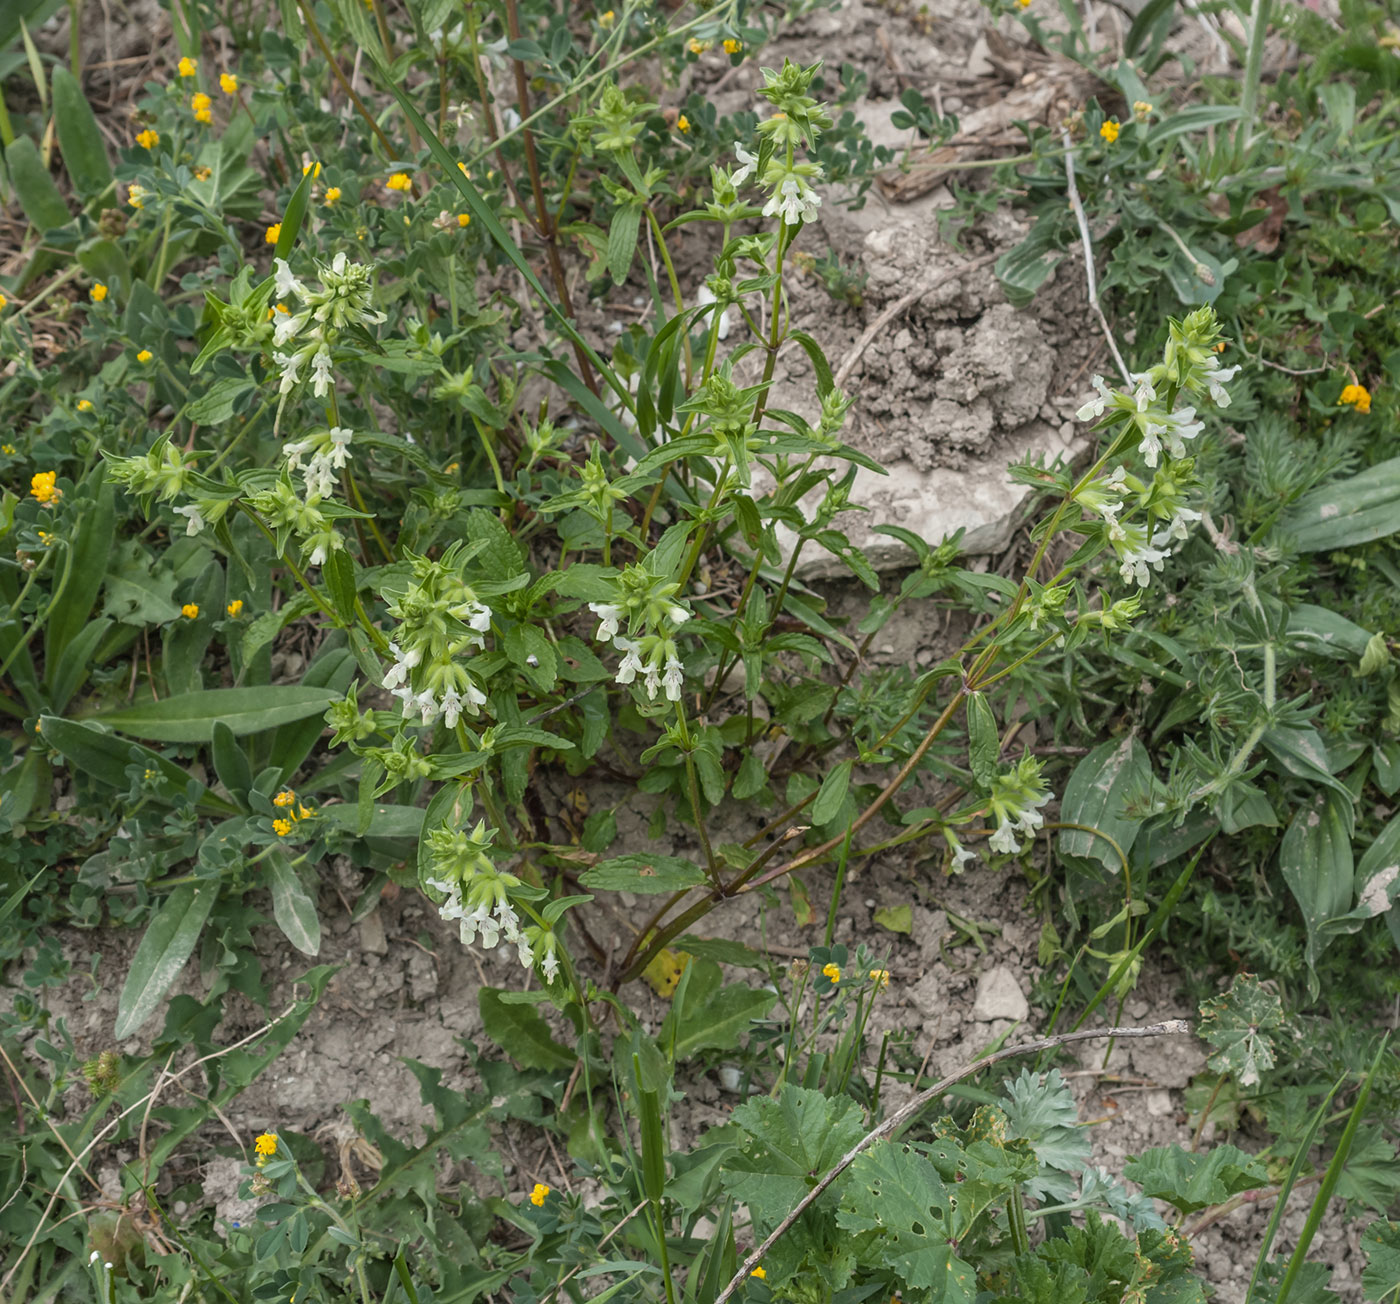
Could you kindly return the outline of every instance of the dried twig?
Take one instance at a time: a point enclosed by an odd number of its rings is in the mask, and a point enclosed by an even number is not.
[[[867,1134],[832,1167],[763,1242],[752,1251],[714,1303],[725,1304],[777,1241],[815,1200],[875,1141],[893,1132],[926,1106],[942,1097],[955,1084],[1002,1060],[1036,1053],[1074,1042],[1115,1038],[1138,1038],[1188,1034],[1192,1028],[1188,1021],[1177,1019],[1143,1027],[1115,1027],[1078,1031],[1034,1040],[987,1055],[915,1096]]]
[[[834,378],[835,385],[839,388],[845,381],[873,339],[891,322],[914,304],[946,283],[963,275],[993,262],[999,257],[1000,253],[991,253],[972,260],[942,274],[926,285],[904,296],[880,314],[877,318],[865,331],[842,363]]]
[[[1067,130],[1062,132],[1068,196],[1079,228],[1085,265],[1088,300],[1099,320],[1106,340],[1125,384],[1131,384],[1131,375],[1122,357],[1099,301],[1096,280],[1092,242],[1087,217],[1077,189],[1074,166],[1072,143]]]

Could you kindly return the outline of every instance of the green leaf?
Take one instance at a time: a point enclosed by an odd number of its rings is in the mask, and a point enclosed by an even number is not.
[[[77,80],[67,68],[58,65],[54,70],[52,81],[54,119],[65,167],[79,195],[86,201],[106,192],[113,184],[113,175],[102,136],[91,108]]]
[[[284,853],[277,849],[267,862],[273,905],[274,920],[290,943],[305,955],[314,956],[320,952],[321,927],[315,903]]]
[[[1278,995],[1251,975],[1236,975],[1227,992],[1201,1003],[1199,1035],[1217,1049],[1209,1057],[1208,1064],[1217,1073],[1228,1074],[1241,1087],[1258,1085],[1262,1074],[1274,1066],[1273,1040],[1270,1035],[1284,1026],[1282,1003]]]
[[[1107,838],[1079,829],[1062,830],[1058,839],[1059,854],[1066,863],[1089,870],[1094,862],[1116,876],[1125,868],[1114,843],[1126,858],[1150,809],[1147,801],[1152,781],[1151,765],[1146,750],[1133,733],[1122,739],[1101,744],[1080,761],[1066,785],[1061,807],[1061,821],[1100,830]]]
[[[692,862],[678,857],[633,854],[602,861],[580,876],[580,882],[591,890],[628,891],[645,895],[664,894],[707,885],[709,880],[704,870]]]
[[[4,152],[10,178],[25,215],[36,228],[45,232],[66,225],[71,217],[69,210],[43,163],[35,142],[27,136],[19,136],[11,142]]]
[[[1039,289],[1052,274],[1065,253],[1058,246],[1060,238],[1059,223],[1042,216],[1021,243],[999,257],[994,267],[995,275],[1012,306],[1020,309],[1029,304]]]
[[[1154,1148],[1128,1160],[1124,1167],[1124,1176],[1140,1185],[1146,1195],[1165,1201],[1186,1214],[1224,1201],[1241,1192],[1260,1188],[1268,1184],[1268,1172],[1255,1158],[1231,1145],[1222,1145],[1204,1154],[1187,1152],[1176,1146]]]
[[[1325,927],[1326,922],[1346,913],[1352,907],[1354,871],[1350,824],[1351,802],[1332,792],[1320,794],[1294,816],[1280,845],[1279,860],[1283,875],[1301,911],[1307,931],[1308,981],[1314,999],[1319,991],[1315,962],[1334,936]]]
[[[224,722],[235,736],[243,736],[322,714],[342,694],[335,690],[298,685],[203,690],[123,709],[97,717],[99,722],[121,732],[158,741],[188,743],[212,741],[214,721]]]
[[[236,741],[232,731],[223,721],[215,721],[212,732],[212,755],[216,774],[223,785],[239,804],[245,803],[254,778],[249,759],[241,746]]]
[[[274,253],[274,258],[287,259],[290,255],[303,222],[309,202],[315,171],[315,167],[305,172],[288,202],[288,206],[282,219]]]
[[[1400,1288],[1400,1223],[1379,1219],[1370,1225],[1362,1235],[1361,1244],[1367,1258],[1367,1264],[1362,1273],[1362,1283],[1365,1299],[1369,1301],[1380,1301]]]
[[[148,551],[135,539],[117,548],[107,575],[103,613],[121,623],[139,627],[164,624],[180,618],[180,607],[172,600],[177,577],[169,568],[159,566]]]
[[[995,717],[984,693],[974,692],[968,696],[966,707],[969,742],[969,761],[974,777],[984,789],[990,789],[996,776],[1000,752],[1000,736]]]
[[[1371,467],[1357,476],[1316,489],[1300,498],[1280,523],[1280,528],[1288,534],[1293,545],[1301,552],[1327,551],[1351,547],[1386,537],[1400,529],[1400,458],[1394,458]]]
[[[1008,1137],[1028,1142],[1041,1163],[1062,1172],[1078,1174],[1089,1161],[1091,1149],[1087,1130],[1079,1125],[1078,1109],[1072,1093],[1056,1068],[1041,1076],[1023,1068],[1017,1078],[1003,1083],[1003,1091],[1007,1099],[1002,1105],[1008,1121]]]
[[[239,399],[255,388],[253,382],[245,376],[218,378],[205,393],[189,404],[186,414],[193,421],[201,425],[214,426],[222,425],[233,416]]]
[[[696,960],[691,963],[683,989],[679,987],[658,1039],[677,1063],[690,1058],[704,1050],[732,1050],[738,1047],[755,1020],[765,1017],[778,998],[777,992],[766,989],[753,989],[741,983],[720,987],[722,975],[718,965],[709,960]]]
[[[523,1068],[561,1071],[572,1069],[578,1060],[576,1054],[554,1040],[543,1017],[531,1006],[502,1000],[502,996],[515,994],[488,987],[479,991],[478,1002],[486,1035]]]
[[[854,763],[850,758],[836,766],[827,774],[812,807],[812,821],[818,827],[826,825],[838,815],[847,795]]]
[[[145,1023],[160,1005],[191,954],[219,893],[219,881],[208,881],[176,888],[152,920],[137,949],[119,999],[114,1036],[119,1041],[131,1035]]]
[[[322,568],[322,575],[337,615],[345,625],[353,624],[356,618],[355,604],[358,592],[355,573],[355,563],[346,549],[332,551]]]
[[[637,240],[641,217],[641,206],[636,203],[628,203],[621,206],[615,211],[610,225],[606,259],[609,272],[615,285],[621,285],[626,278],[637,249]]]
[[[46,662],[56,666],[63,652],[85,627],[104,580],[108,559],[112,553],[115,536],[115,495],[113,487],[96,478],[91,482],[98,486],[96,498],[78,520],[72,539],[71,571],[62,604],[50,615],[45,628]],[[51,705],[57,710],[62,710],[62,704],[55,700]],[[94,477],[100,477],[103,470],[99,466]]]
[[[977,1270],[956,1255],[950,1243],[949,1232],[955,1200],[932,1163],[907,1144],[878,1142],[854,1160],[836,1219],[841,1229],[854,1234],[873,1234],[875,1241],[874,1260],[888,1266],[905,1286],[931,1293],[928,1297],[937,1304],[971,1304],[977,1297]]]
[[[1287,631],[1288,640],[1305,653],[1343,660],[1353,660],[1364,656],[1372,635],[1360,626],[1328,608],[1307,604],[1298,604],[1290,610]]]
[[[898,934],[910,935],[912,931],[912,907],[907,904],[890,907],[883,907],[874,911],[872,918],[876,925]]]
[[[1123,53],[1130,59],[1138,53],[1154,26],[1175,4],[1177,0],[1149,0],[1133,20],[1124,42]]]

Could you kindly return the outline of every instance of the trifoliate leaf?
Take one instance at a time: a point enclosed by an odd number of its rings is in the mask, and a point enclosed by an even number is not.
[[[1234,979],[1228,992],[1202,1003],[1199,1029],[1202,1037],[1217,1048],[1208,1061],[1211,1068],[1232,1078],[1240,1085],[1246,1087],[1258,1084],[1262,1074],[1274,1066],[1273,1040],[1269,1034],[1283,1027],[1283,1013],[1280,997],[1254,977],[1242,974]]]
[[[972,1304],[977,1292],[976,1270],[956,1255],[948,1240],[957,1196],[945,1186],[933,1164],[908,1145],[882,1142],[855,1158],[837,1215],[838,1225],[849,1232],[875,1234],[881,1246],[873,1257],[893,1271],[907,1288],[930,1291],[933,1304]]]
[[[1124,1176],[1142,1187],[1145,1194],[1165,1201],[1186,1214],[1222,1202],[1243,1191],[1260,1188],[1268,1183],[1265,1167],[1251,1156],[1230,1145],[1222,1145],[1205,1154],[1187,1152],[1176,1146],[1148,1149],[1142,1156],[1130,1158],[1123,1168]]]

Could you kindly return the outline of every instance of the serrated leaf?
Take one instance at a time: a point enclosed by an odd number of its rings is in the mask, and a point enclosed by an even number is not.
[[[118,1041],[128,1037],[143,1025],[160,1005],[190,956],[218,896],[220,885],[217,880],[176,887],[152,920],[138,947],[119,998],[114,1035]]]
[[[573,1068],[578,1059],[574,1052],[555,1041],[544,1018],[530,1006],[506,1002],[501,999],[506,993],[494,988],[482,988],[479,992],[478,1001],[485,1033],[523,1068],[561,1071]]]
[[[659,1043],[669,1051],[676,1062],[686,1060],[705,1050],[733,1050],[739,1046],[755,1021],[766,1016],[778,998],[777,992],[765,988],[755,989],[743,984],[722,985],[722,974],[718,965],[709,960],[692,960],[685,985],[681,988],[658,1036]]]
[[[1208,1065],[1218,1073],[1227,1074],[1243,1087],[1256,1085],[1275,1062],[1272,1034],[1284,1026],[1281,998],[1258,979],[1247,975],[1237,975],[1226,992],[1201,1004],[1200,1036],[1217,1049],[1209,1056]]]
[[[1365,1297],[1368,1301],[1380,1301],[1400,1288],[1400,1223],[1379,1219],[1370,1225],[1362,1235],[1361,1244],[1368,1262],[1362,1273],[1362,1284]]]
[[[1023,1068],[1018,1077],[1003,1084],[1003,1091],[1008,1100],[1001,1105],[1007,1117],[1008,1137],[1026,1141],[1042,1164],[1066,1173],[1079,1173],[1089,1161],[1091,1146],[1086,1132],[1079,1124],[1078,1110],[1073,1095],[1056,1068],[1038,1076]]]
[[[836,1219],[841,1228],[854,1234],[873,1233],[877,1238],[878,1260],[893,1270],[899,1280],[912,1289],[930,1292],[929,1298],[939,1304],[971,1304],[977,1296],[977,1272],[957,1255],[949,1242],[954,1200],[933,1164],[908,1145],[880,1141],[853,1160]]]
[[[629,891],[642,894],[665,894],[708,884],[708,879],[704,870],[692,862],[678,857],[633,854],[602,861],[580,876],[580,882],[591,890]]]
[[[1221,1145],[1206,1153],[1190,1153],[1176,1146],[1154,1148],[1128,1160],[1124,1167],[1124,1176],[1140,1185],[1146,1195],[1165,1201],[1186,1214],[1224,1201],[1241,1192],[1260,1188],[1268,1184],[1268,1172],[1255,1158],[1231,1145]]]

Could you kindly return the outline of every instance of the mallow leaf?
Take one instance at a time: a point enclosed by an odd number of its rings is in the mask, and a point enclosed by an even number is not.
[[[1208,1059],[1209,1066],[1218,1073],[1226,1074],[1243,1087],[1257,1086],[1263,1073],[1274,1067],[1275,1059],[1271,1034],[1282,1028],[1284,1020],[1280,997],[1256,978],[1246,975],[1237,975],[1226,992],[1201,1004],[1200,1035],[1216,1049]]]
[[[1238,1193],[1268,1185],[1268,1176],[1264,1166],[1253,1157],[1226,1143],[1206,1153],[1190,1153],[1177,1146],[1150,1148],[1141,1157],[1131,1157],[1124,1167],[1124,1176],[1142,1187],[1145,1194],[1169,1203],[1183,1213],[1190,1213],[1223,1202]]]

